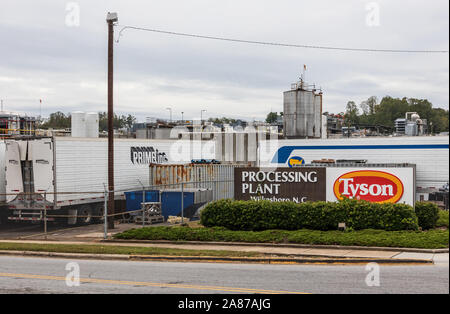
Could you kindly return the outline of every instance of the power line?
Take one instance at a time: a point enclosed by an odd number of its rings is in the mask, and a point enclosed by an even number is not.
[[[356,48],[325,46],[314,45],[294,44],[287,43],[269,42],[249,40],[230,38],[203,35],[177,32],[131,26],[123,26],[119,33],[118,38],[116,41],[118,43],[123,32],[128,29],[151,32],[169,35],[214,40],[260,45],[276,46],[296,48],[305,48],[312,49],[333,50],[346,51],[361,52],[369,52],[392,53],[449,53],[449,50],[407,50],[385,49]]]

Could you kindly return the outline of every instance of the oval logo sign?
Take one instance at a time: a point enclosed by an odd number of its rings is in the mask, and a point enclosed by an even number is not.
[[[341,200],[345,197],[353,199],[364,200],[379,203],[396,203],[401,199],[404,189],[403,184],[399,178],[387,172],[371,170],[363,170],[359,171],[354,171],[341,175],[334,183],[333,190],[337,199]]]
[[[305,162],[303,158],[298,156],[293,156],[295,157],[291,157],[288,162],[289,167],[294,167],[305,164]]]

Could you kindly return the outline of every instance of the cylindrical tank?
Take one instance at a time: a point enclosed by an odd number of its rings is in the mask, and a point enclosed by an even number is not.
[[[76,111],[71,113],[71,133],[72,137],[86,137],[86,114],[80,111]]]
[[[321,138],[321,118],[322,94],[316,94],[314,90],[306,90],[298,89],[284,92],[283,101],[283,108],[284,136],[287,138]]]
[[[91,138],[98,138],[99,136],[99,118],[98,113],[94,112],[90,112],[86,114],[86,137]]]

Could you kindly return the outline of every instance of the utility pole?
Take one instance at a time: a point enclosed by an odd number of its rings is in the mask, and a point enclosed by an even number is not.
[[[113,55],[114,33],[114,23],[118,22],[118,18],[117,13],[110,13],[108,12],[106,20],[108,25],[108,193],[109,191],[108,200],[108,215],[113,215],[115,211],[114,204],[114,134],[113,121],[114,117],[113,100]],[[108,220],[108,229],[114,229],[114,216],[106,217],[104,218]]]

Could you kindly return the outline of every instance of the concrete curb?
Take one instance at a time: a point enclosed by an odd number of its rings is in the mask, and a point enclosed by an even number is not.
[[[98,242],[123,243],[131,243],[164,244],[173,244],[208,245],[217,245],[240,246],[257,246],[264,247],[297,248],[326,249],[331,249],[373,251],[395,251],[415,253],[430,253],[434,254],[441,253],[449,253],[449,248],[439,249],[404,248],[394,247],[374,247],[352,246],[330,245],[319,245],[297,244],[269,243],[259,243],[237,242],[218,242],[196,241],[181,241],[159,240],[127,240],[111,239],[105,240],[103,239]]]
[[[77,259],[112,260],[145,261],[160,261],[183,262],[199,262],[222,263],[246,263],[269,264],[364,264],[374,262],[381,264],[433,264],[432,260],[406,259],[388,259],[366,258],[321,258],[317,259],[273,258],[232,257],[189,256],[174,256],[140,255],[101,254],[71,253],[46,252],[30,251],[22,251],[0,250],[0,255],[11,256],[40,257],[54,258]]]

